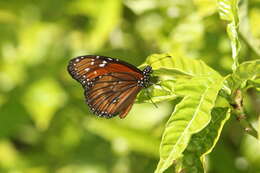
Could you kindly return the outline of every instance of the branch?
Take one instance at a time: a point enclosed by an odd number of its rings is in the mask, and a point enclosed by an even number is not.
[[[239,90],[236,90],[234,94],[234,104],[231,104],[233,108],[233,111],[237,118],[237,119],[240,123],[244,129],[246,133],[255,137],[256,138],[258,138],[258,134],[256,130],[253,127],[247,120],[246,115],[244,111],[243,104],[243,100],[242,91],[238,89]]]

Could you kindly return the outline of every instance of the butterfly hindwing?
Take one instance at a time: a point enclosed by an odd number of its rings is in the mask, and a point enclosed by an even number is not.
[[[112,117],[120,113],[124,108],[128,106],[128,102],[123,102],[128,99],[127,98],[131,97],[133,93],[137,93],[136,94],[140,91],[140,86],[139,88],[136,84],[136,79],[135,79],[130,75],[126,73],[117,73],[115,72],[108,74],[100,77],[100,78],[95,81],[95,87],[89,87],[85,92],[86,101],[87,103],[90,107],[92,111],[98,115]]]

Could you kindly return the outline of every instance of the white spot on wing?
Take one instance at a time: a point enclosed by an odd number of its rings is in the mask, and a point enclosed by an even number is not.
[[[93,65],[95,64],[95,63],[94,61],[89,64]]]
[[[94,74],[97,74],[97,71],[94,71]]]
[[[99,67],[103,67],[107,64],[99,64]]]
[[[79,58],[78,59],[77,57],[76,62],[79,62]]]
[[[113,99],[112,103],[116,103],[118,100],[119,99]]]
[[[85,68],[85,70],[87,73],[90,69],[91,68]]]

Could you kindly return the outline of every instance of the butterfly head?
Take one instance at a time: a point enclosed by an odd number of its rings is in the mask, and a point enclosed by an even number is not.
[[[146,68],[142,71],[143,73],[143,78],[139,81],[138,82],[139,85],[145,88],[149,87],[151,85],[150,80],[150,75],[152,72],[152,67],[150,66],[149,66],[145,67]]]
[[[143,74],[144,76],[148,75],[148,77],[151,72],[152,74],[152,67],[150,66],[146,66],[144,70],[143,69]]]

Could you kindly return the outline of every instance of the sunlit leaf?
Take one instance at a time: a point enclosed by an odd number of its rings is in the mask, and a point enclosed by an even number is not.
[[[160,149],[160,159],[159,163],[155,172],[160,173],[166,170],[173,162],[181,157],[182,153],[188,145],[191,135],[198,132],[204,128],[209,122],[211,118],[210,116],[211,110],[214,106],[217,95],[223,84],[223,79],[219,78],[219,80],[212,80],[209,76],[205,77],[199,76],[193,78],[189,80],[178,80],[173,90],[177,93],[175,94],[184,96],[182,100],[175,108],[175,109],[167,123],[162,139]]]
[[[260,82],[259,77],[260,79],[260,60],[255,60],[253,61],[248,61],[241,64],[234,73],[229,80],[230,85],[235,89],[241,87],[239,88],[243,88],[247,86],[247,84],[254,86],[258,88],[259,88]]]
[[[142,90],[138,96],[137,98],[137,102],[151,102],[151,98],[153,102],[169,101],[174,99],[177,97],[173,90],[173,86],[175,82],[171,80],[165,80],[167,81],[162,81],[156,84],[154,84],[147,89]]]
[[[229,119],[230,115],[228,108],[213,108],[211,114],[211,120],[207,127],[205,128],[200,132],[192,136],[189,144],[182,157],[181,162],[177,163],[179,165],[175,167],[177,167],[182,170],[183,169],[187,173],[201,172],[202,173],[206,170],[205,165],[205,156],[212,151],[212,150],[218,141],[225,122]]]
[[[238,2],[238,0],[218,0],[219,13],[221,18],[221,19],[226,20],[230,22],[233,22],[238,23],[237,9],[238,7],[237,8]]]
[[[172,165],[173,162],[179,159],[189,142],[191,135],[200,131],[209,123],[211,117],[210,116],[211,109],[213,108],[219,91],[222,87],[224,79],[215,71],[199,60],[195,60],[187,58],[183,58],[175,57],[170,54],[156,54],[149,57],[144,65],[149,65],[153,67],[155,75],[159,76],[159,80],[166,81],[175,81],[170,86],[170,90],[177,96],[182,96],[183,98],[180,103],[176,106],[174,111],[167,123],[162,139],[160,149],[160,160],[156,170],[157,173],[162,172]]]
[[[260,76],[260,60],[255,60],[251,61],[248,61],[241,64],[238,68],[234,74],[235,75],[239,76],[241,78],[239,79],[246,80],[251,80],[258,79]]]
[[[218,0],[219,12],[221,19],[225,20],[229,22],[227,26],[227,31],[229,38],[231,42],[232,53],[232,57],[234,62],[232,66],[232,70],[235,71],[238,65],[238,54],[240,50],[240,43],[238,37],[238,27],[239,23],[238,12],[238,0]]]
[[[48,126],[51,120],[55,113],[65,102],[66,96],[62,89],[57,82],[52,79],[43,79],[38,81],[37,81],[30,86],[29,87],[27,92],[25,92],[24,101],[24,105],[27,109],[31,115],[37,127],[41,130],[45,130]]]
[[[150,65],[153,69],[155,74],[161,77],[168,76],[170,77],[168,78],[189,78],[195,76],[209,75],[213,77],[220,77],[220,75],[215,71],[204,63],[203,61],[189,58],[183,58],[176,56],[172,54],[154,54],[150,56],[149,56],[146,61],[142,66]]]
[[[146,101],[150,102],[150,96],[154,102],[168,101],[178,98],[174,90],[174,86],[177,79],[190,79],[195,76],[209,75],[213,78],[218,79],[222,77],[215,71],[208,66],[202,61],[188,58],[184,58],[176,57],[171,54],[155,54],[148,57],[145,63],[141,65],[141,67],[149,65],[154,69],[153,75],[158,77],[158,81],[153,85],[146,90],[143,90],[139,95],[137,101],[142,102]]]

